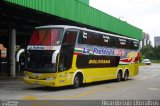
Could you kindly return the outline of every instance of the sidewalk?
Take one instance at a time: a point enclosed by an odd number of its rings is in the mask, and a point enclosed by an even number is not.
[[[9,79],[16,79],[23,78],[24,74],[25,73],[21,72],[16,71],[16,73],[15,77],[13,77],[9,76],[8,71],[6,70],[0,70],[0,80]]]
[[[14,77],[4,76],[0,76],[0,81],[4,81],[5,79],[7,81],[12,80],[10,81],[15,80],[19,80],[23,79],[23,76],[17,76],[13,78]]]

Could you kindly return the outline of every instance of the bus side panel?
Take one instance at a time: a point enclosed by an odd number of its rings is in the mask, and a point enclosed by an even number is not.
[[[137,63],[131,63],[133,64],[129,64],[129,72],[130,72],[129,76],[131,77],[137,75],[138,75],[139,69],[139,64]]]
[[[134,75],[138,75],[139,71],[139,63],[137,63],[139,62],[135,63],[135,70],[134,73],[135,71]]]
[[[97,81],[107,80],[111,79],[115,79],[116,77],[117,68],[92,68],[88,69],[83,69],[84,75],[85,73],[86,83]]]
[[[72,75],[70,74],[69,76],[69,73],[75,74],[77,71],[81,71],[83,74],[85,79],[84,80],[85,83],[87,83],[91,82],[104,80],[115,79],[116,77],[117,72],[118,68],[119,67],[109,68],[87,68],[79,69],[76,67],[77,55],[75,55],[73,56],[73,60],[72,64],[73,62],[72,67],[72,69],[68,71],[68,74],[69,78],[70,76],[72,80],[68,80],[68,85],[72,84],[72,82],[74,75]]]

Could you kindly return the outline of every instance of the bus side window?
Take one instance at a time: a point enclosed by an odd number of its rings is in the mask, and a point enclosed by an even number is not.
[[[76,36],[77,32],[73,31],[66,31],[63,41],[63,44],[74,45],[76,38]]]
[[[88,35],[88,32],[84,31],[80,31],[79,34],[78,43],[81,44],[89,44],[90,35]]]
[[[139,42],[137,41],[133,41],[133,49],[139,49]]]
[[[127,40],[127,43],[126,48],[128,49],[132,49],[132,44],[131,40]]]
[[[116,39],[117,38],[113,36],[109,37],[111,38],[111,42],[110,47],[117,47],[117,43],[118,43]]]
[[[94,37],[95,45],[97,45],[101,46],[102,44],[102,36],[100,34],[96,33],[94,33]]]
[[[92,38],[92,33],[85,31],[80,31],[78,41],[79,44],[92,44],[93,43]]]
[[[83,31],[80,31],[79,34],[78,40],[78,44],[84,44]],[[87,38],[87,36],[84,37]]]
[[[86,44],[92,44],[90,45],[94,44],[95,41],[94,40],[93,33],[91,32],[87,32],[87,39],[85,41]]]
[[[123,49],[127,48],[126,47],[127,40],[123,38],[119,38],[119,43],[118,47]]]
[[[90,39],[89,40],[88,44],[95,45],[96,45],[95,36],[93,32],[89,32]]]
[[[111,43],[110,36],[106,35],[101,35],[102,39],[102,46],[111,46],[110,43]]]

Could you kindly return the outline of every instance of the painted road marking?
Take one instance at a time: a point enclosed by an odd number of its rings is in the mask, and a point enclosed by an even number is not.
[[[142,76],[144,77],[140,76],[142,77],[136,79],[140,80],[149,79],[150,77],[150,79],[155,77],[159,75],[155,74],[152,74],[154,75]]]
[[[158,76],[158,74],[153,74],[152,77]]]
[[[143,77],[138,80],[143,80],[147,78],[148,77]]]
[[[42,100],[47,99],[69,99],[80,98],[89,96],[99,93],[107,92],[115,90],[122,88],[126,88],[125,87],[133,85],[135,83],[130,83],[136,81],[134,80],[129,80],[131,81],[126,81],[119,83],[117,83],[113,85],[104,85],[103,87],[101,86],[96,86],[93,88],[89,90],[82,92],[77,92],[77,89],[73,90],[73,93],[71,94],[64,94],[60,95],[59,93],[57,94],[53,94],[55,93],[51,94],[51,93],[47,94],[35,95],[37,94],[33,95],[27,95],[20,98],[20,99],[25,100],[35,100],[44,99]],[[79,89],[81,89],[80,87]]]
[[[148,88],[149,90],[156,91],[160,91],[160,88]]]
[[[38,98],[38,96],[37,96],[28,95],[21,98],[23,100],[37,100]]]
[[[33,95],[35,96],[31,95],[27,95],[22,97],[21,100],[37,100],[41,98],[42,100],[42,98],[45,99],[51,99],[52,98],[57,99],[61,99],[74,98],[78,98],[83,97],[94,94],[105,91],[106,91],[112,90],[118,87],[113,87],[115,88],[111,87],[107,87],[107,89],[103,88],[98,88],[91,90],[81,93],[80,93],[73,95],[61,95],[63,96],[55,95],[38,95],[40,96],[36,95],[38,96]]]
[[[35,95],[37,96],[33,95],[28,95],[24,96],[21,98],[19,99],[24,100],[32,100],[47,99],[71,99],[84,97],[92,95],[98,93],[107,92],[121,88],[128,86],[126,85],[130,85],[130,84],[128,81],[127,83],[126,82],[122,83],[120,84],[122,85],[114,85],[110,86],[106,85],[108,86],[99,87],[95,87],[94,89],[86,91],[87,92],[77,93],[73,95],[72,94],[58,95],[52,94],[54,95],[50,94],[52,95]]]

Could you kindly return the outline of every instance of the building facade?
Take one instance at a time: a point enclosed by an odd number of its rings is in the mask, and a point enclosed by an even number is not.
[[[156,36],[155,38],[154,36],[154,46],[160,46],[160,36]]]
[[[143,35],[142,40],[140,46],[141,48],[147,45],[151,45],[150,35],[147,33],[143,32],[142,37]]]

